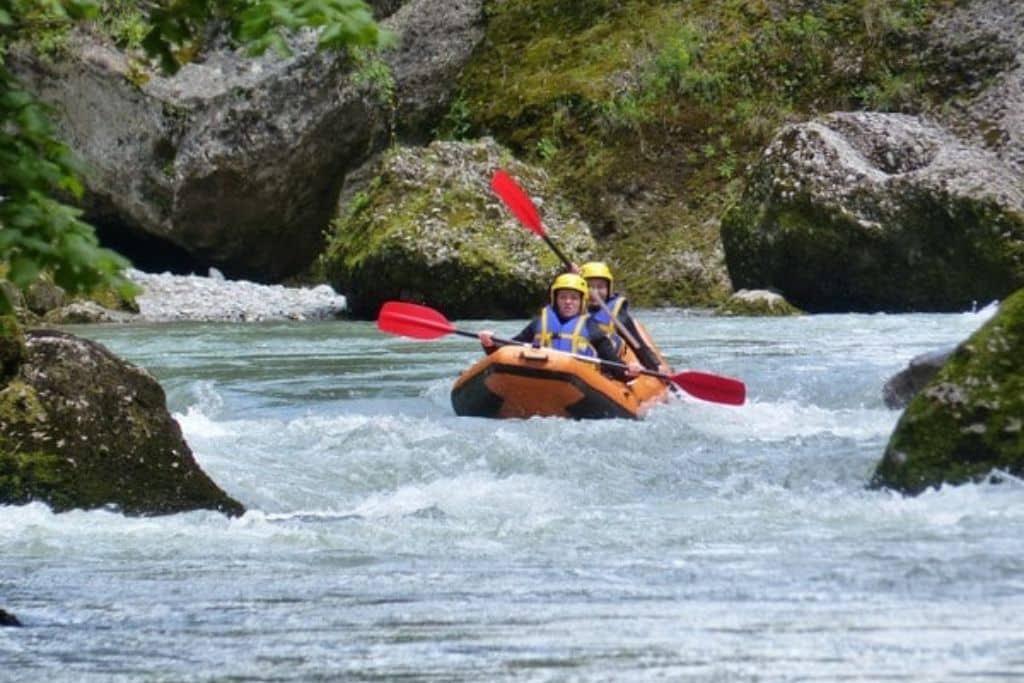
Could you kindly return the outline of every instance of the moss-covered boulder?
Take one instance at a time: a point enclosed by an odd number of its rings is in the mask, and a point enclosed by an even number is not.
[[[777,317],[799,315],[803,313],[778,293],[765,290],[738,290],[726,302],[716,309],[715,314],[721,316],[748,316]]]
[[[233,516],[244,512],[242,505],[226,494],[198,467],[176,421],[169,415],[162,387],[147,373],[116,357],[99,344],[56,331],[37,330],[26,333],[25,356],[14,375],[0,386],[0,504],[20,504],[42,500],[57,511],[113,506],[129,514],[165,514],[198,509],[214,509]]]
[[[595,254],[595,245],[587,226],[569,211],[550,186],[545,172],[513,160],[505,150],[488,138],[477,142],[436,142],[424,148],[397,147],[386,152],[365,188],[349,193],[322,262],[325,276],[333,287],[346,295],[353,316],[374,318],[383,302],[394,298],[435,306],[450,317],[525,317],[544,302],[550,281],[564,266],[539,237],[522,226],[491,190],[490,181],[497,168],[505,168],[536,200],[549,237],[570,258],[580,263]]]
[[[926,387],[912,400],[898,423],[872,481],[874,486],[891,488],[912,494],[943,483],[957,484],[983,478],[994,469],[1024,477],[1024,289],[1002,303],[996,316],[957,348],[949,361]]]
[[[736,287],[777,289],[798,307],[811,311],[952,311],[970,309],[973,303],[1001,299],[1024,285],[1024,182],[1019,174],[993,154],[965,145],[943,129],[911,116],[868,113],[839,113],[785,128],[769,146],[755,169],[742,200],[723,217],[722,234],[730,275]]]

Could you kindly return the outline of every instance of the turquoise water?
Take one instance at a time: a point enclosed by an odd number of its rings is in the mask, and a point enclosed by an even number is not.
[[[454,376],[480,354],[473,342],[456,336],[424,343],[380,335],[368,322],[90,327],[76,329],[152,372],[166,389],[169,405],[203,469],[251,510],[239,520],[205,512],[132,520],[106,510],[55,515],[42,505],[0,508],[0,605],[19,616],[26,628],[0,630],[0,680],[151,681],[295,680],[590,681],[1014,681],[1024,673],[1024,486],[1017,482],[947,487],[912,499],[864,488],[899,415],[882,406],[881,385],[914,355],[958,343],[989,315],[842,315],[783,319],[718,319],[661,309],[641,316],[674,365],[743,378],[751,400],[742,409],[682,400],[655,409],[645,421],[486,420],[454,417],[447,397]],[[517,332],[521,322],[459,321],[461,328]]]

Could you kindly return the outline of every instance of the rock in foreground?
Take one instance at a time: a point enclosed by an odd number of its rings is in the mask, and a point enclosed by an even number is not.
[[[873,478],[874,487],[886,487],[913,494],[943,483],[957,484],[982,479],[995,469],[1017,476],[1024,475],[1024,292],[1024,288],[1003,302],[994,318],[957,348],[950,360],[935,377],[911,402],[899,422]]]
[[[0,390],[0,504],[21,504],[41,500],[57,511],[113,506],[128,514],[153,515],[211,508],[229,515],[242,515],[244,507],[225,493],[198,467],[176,421],[169,414],[163,389],[149,374],[117,358],[101,345],[62,332],[39,330],[26,333],[24,361]]]

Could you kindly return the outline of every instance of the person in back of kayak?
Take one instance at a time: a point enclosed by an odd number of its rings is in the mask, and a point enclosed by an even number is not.
[[[587,282],[580,276],[572,273],[563,273],[556,278],[550,288],[550,301],[531,322],[512,339],[517,342],[530,343],[535,346],[622,363],[613,343],[609,337],[584,309],[584,302],[588,300]],[[633,362],[626,368],[610,368],[602,366],[611,376],[622,379],[635,377],[643,367],[639,364]],[[486,353],[491,353],[497,348],[492,331],[486,330],[477,334]]]
[[[589,294],[588,313],[610,339],[620,355],[625,351],[626,342],[619,333],[612,319],[612,315],[637,343],[639,347],[632,350],[646,369],[668,372],[669,368],[663,364],[654,350],[629,313],[626,296],[613,292],[614,279],[610,269],[605,262],[591,261],[578,268],[579,275],[585,279]]]

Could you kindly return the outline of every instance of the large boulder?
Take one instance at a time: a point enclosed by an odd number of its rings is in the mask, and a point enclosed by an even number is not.
[[[398,299],[429,304],[454,317],[522,317],[532,314],[546,299],[547,286],[563,266],[540,238],[519,224],[490,189],[490,180],[496,168],[504,167],[535,197],[546,197],[540,210],[549,237],[571,259],[581,262],[594,253],[595,244],[587,226],[558,200],[544,172],[513,160],[510,154],[491,139],[474,142],[435,142],[424,148],[403,147],[390,149],[367,175],[372,178],[357,190],[349,191],[329,247],[323,259],[324,274],[336,289],[346,294],[352,315],[372,319],[385,300]]]
[[[873,486],[890,488],[913,494],[943,483],[957,484],[984,478],[995,469],[1016,476],[1024,476],[1024,292],[1023,288],[1003,302],[994,318],[958,347],[949,361],[926,387],[912,400],[898,423],[872,480]]]
[[[383,23],[400,39],[394,51],[355,59],[343,52],[317,52],[314,33],[302,33],[293,42],[294,57],[282,58],[271,52],[254,60],[218,42],[171,78],[145,72],[138,62],[100,38],[82,33],[72,35],[58,59],[19,59],[16,71],[42,99],[55,105],[61,132],[88,165],[89,217],[129,244],[154,237],[180,248],[197,263],[215,265],[229,275],[269,282],[297,272],[310,264],[323,245],[323,232],[332,216],[343,176],[389,139],[396,110],[413,126],[432,120],[444,109],[453,77],[480,38],[480,0],[412,0],[397,8],[398,2],[378,3],[378,8],[396,12]]]
[[[25,357],[16,373],[0,386],[0,504],[22,504],[36,500],[49,504],[55,511],[113,506],[129,514],[166,514],[198,509],[214,509],[233,516],[244,512],[242,505],[223,492],[198,466],[175,421],[168,412],[163,389],[148,373],[117,358],[99,344],[61,332],[38,330],[26,334]]]
[[[937,66],[929,75],[942,89],[962,93],[955,106],[945,108],[938,114],[960,135],[990,150],[1019,173],[1024,175],[1024,3],[1001,0],[974,0],[968,3],[959,3],[947,13],[940,13],[930,29],[931,59]]]
[[[975,303],[1000,299],[1024,285],[1024,185],[1021,174],[994,154],[963,142],[939,126],[907,115],[867,113],[834,113],[809,122],[785,127],[767,148],[751,176],[742,200],[723,217],[722,236],[730,275],[736,288],[775,288],[795,305],[808,311],[965,310]]]

